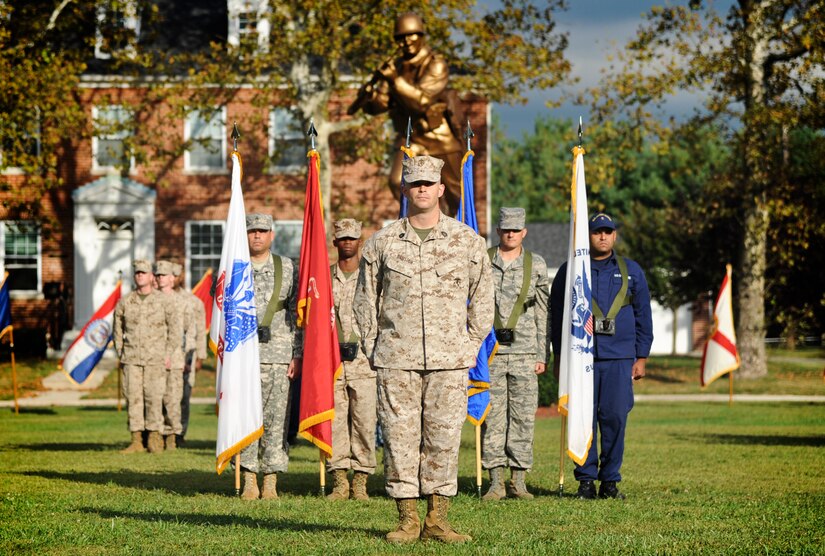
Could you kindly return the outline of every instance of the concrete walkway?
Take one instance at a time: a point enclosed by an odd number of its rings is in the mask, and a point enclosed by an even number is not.
[[[76,385],[60,370],[43,379],[44,390],[33,396],[18,399],[19,407],[23,408],[64,407],[117,407],[117,399],[84,399],[87,394],[101,385],[104,380],[116,367],[116,359],[105,357],[100,362],[90,377],[81,385]],[[733,401],[737,403],[825,403],[825,395],[765,395],[734,394]],[[647,395],[642,394],[634,396],[636,402],[687,402],[728,403],[729,397],[725,394],[679,394]],[[205,398],[192,398],[190,403],[199,405],[214,404],[216,399],[210,397]],[[14,400],[0,401],[0,408],[14,407]],[[125,400],[121,401],[125,408]]]

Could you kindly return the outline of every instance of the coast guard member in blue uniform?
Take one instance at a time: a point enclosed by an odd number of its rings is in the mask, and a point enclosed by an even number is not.
[[[616,486],[621,479],[620,470],[623,458],[625,429],[628,415],[634,404],[632,381],[644,378],[646,360],[649,354],[653,338],[649,290],[644,273],[636,262],[618,255],[613,250],[616,239],[616,227],[610,216],[600,212],[589,221],[592,286],[592,301],[594,317],[594,408],[593,441],[584,465],[576,467],[574,474],[579,483],[578,496],[583,499],[596,499],[595,481],[600,480],[598,496],[602,498],[625,498]],[[553,282],[551,292],[551,317],[553,350],[555,354],[554,371],[558,378],[566,270],[566,262],[559,270]],[[597,449],[599,432],[601,434],[600,457]]]

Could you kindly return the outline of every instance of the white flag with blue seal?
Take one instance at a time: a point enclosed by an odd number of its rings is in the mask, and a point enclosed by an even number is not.
[[[251,264],[246,231],[246,218],[241,186],[242,164],[240,155],[236,150],[232,155],[233,164],[231,197],[215,291],[210,332],[210,344],[217,357],[216,398],[218,413],[218,425],[216,447],[216,470],[220,474],[235,454],[259,438],[263,432],[262,402],[256,308]]]
[[[584,464],[593,439],[593,379],[594,371],[593,352],[594,348],[589,234],[585,174],[583,158],[584,151],[583,147],[575,147],[573,174],[571,189],[571,211],[570,238],[566,274],[559,375],[559,410],[567,419],[567,453],[579,466]]]

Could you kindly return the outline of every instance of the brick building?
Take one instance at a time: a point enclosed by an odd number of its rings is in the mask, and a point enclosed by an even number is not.
[[[127,171],[115,169],[114,161],[127,155],[124,135],[105,131],[97,123],[116,121],[127,113],[123,109],[146,92],[138,85],[127,87],[106,77],[105,54],[97,49],[78,92],[93,130],[92,137],[66,140],[57,167],[63,184],[42,198],[42,220],[19,220],[0,207],[0,274],[8,270],[17,351],[43,354],[47,346],[57,350],[76,334],[110,293],[121,275],[125,293],[131,289],[131,261],[169,257],[184,263],[187,287],[197,282],[207,268],[218,266],[230,191],[231,124],[236,121],[243,134],[238,146],[244,161],[243,185],[247,212],[270,212],[276,220],[275,250],[297,258],[300,246],[306,177],[304,122],[298,122],[290,109],[274,106],[258,107],[252,102],[257,89],[246,85],[208,116],[196,111],[174,120],[167,106],[159,106],[153,117],[167,119],[167,128],[181,140],[197,136],[201,142],[177,156],[157,161],[130,161]],[[369,234],[397,216],[398,205],[387,185],[388,168],[363,162],[336,163],[342,156],[331,143],[331,160],[322,160],[321,173],[332,171],[331,218],[350,216],[362,219]],[[476,205],[482,231],[487,229],[489,107],[484,99],[465,93],[461,98],[474,131]],[[158,3],[198,18],[199,24],[230,43],[244,25],[235,0],[224,2],[184,2]],[[28,177],[18,169],[0,164],[1,178],[13,190],[24,188]],[[342,104],[350,99],[338,97],[332,102]],[[121,24],[135,24],[127,18]],[[333,108],[331,114],[344,112]]]

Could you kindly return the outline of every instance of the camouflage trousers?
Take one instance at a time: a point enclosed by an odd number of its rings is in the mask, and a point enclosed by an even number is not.
[[[195,369],[196,360],[194,356],[191,356],[186,359],[191,363],[184,368],[183,379],[183,395],[181,401],[181,436],[185,437],[188,427],[190,412],[190,406],[191,394],[195,384],[196,368]]]
[[[457,492],[458,458],[462,425],[466,417],[467,399],[467,369],[436,371],[408,371],[388,369],[377,369],[378,413],[381,423],[384,443],[385,484],[388,495],[393,498],[416,498],[433,494],[452,497]]]
[[[166,375],[165,392],[163,398],[164,425],[163,432],[164,435],[180,435],[182,431],[181,416],[181,402],[183,395],[183,368],[173,368],[166,371]]]
[[[145,366],[126,364],[123,368],[122,393],[128,404],[128,427],[131,432],[147,430],[152,431],[163,431],[163,399],[165,387],[165,370],[162,364]]]
[[[289,413],[290,399],[290,382],[287,375],[288,364],[261,364],[261,384],[263,408],[263,423],[264,431],[262,437],[250,445],[241,452],[241,465],[245,470],[267,474],[285,472],[288,467],[288,460],[287,421]]]
[[[531,469],[533,462],[533,444],[535,417],[538,401],[538,378],[535,372],[536,358],[535,354],[498,354],[493,360],[490,370],[491,385],[490,390],[490,410],[482,426],[482,466],[486,469],[505,466],[522,469]]]
[[[335,383],[334,396],[335,417],[332,424],[332,456],[328,461],[327,467],[328,471],[341,469],[358,471],[373,474],[376,466],[375,448],[377,415],[376,410],[376,378],[347,379],[345,371]]]

